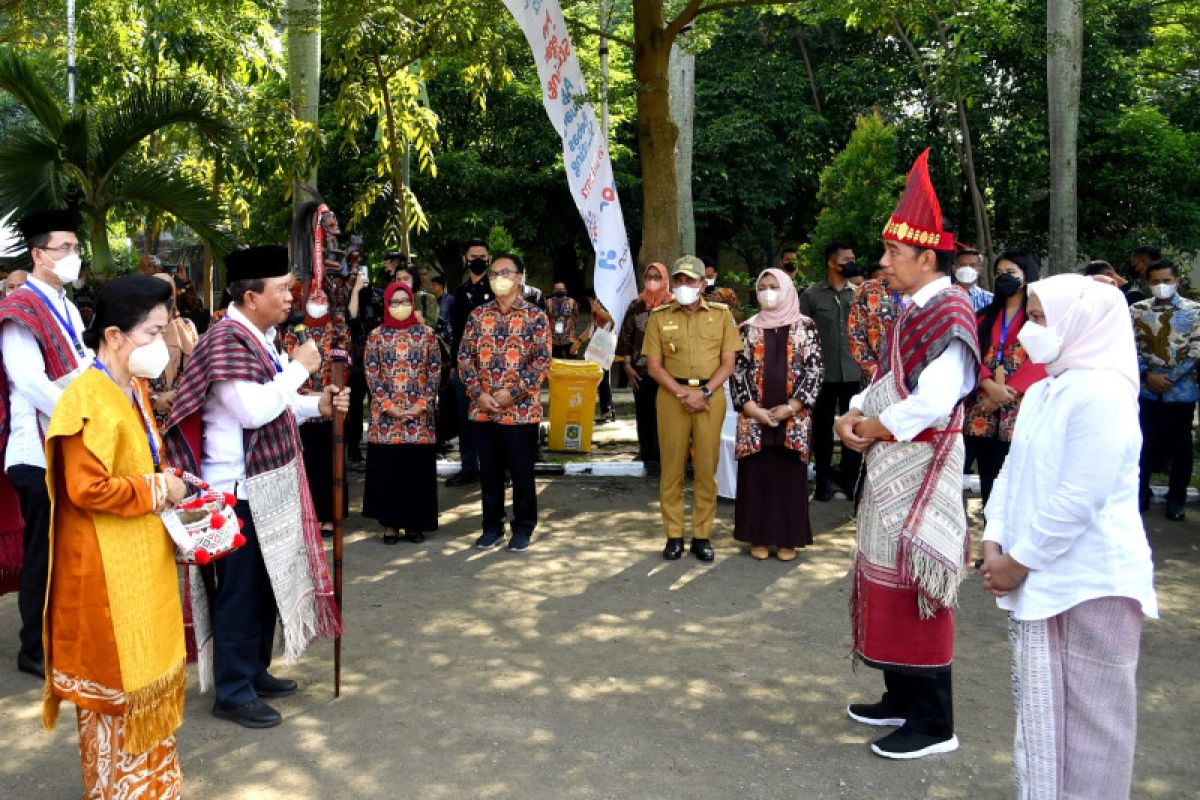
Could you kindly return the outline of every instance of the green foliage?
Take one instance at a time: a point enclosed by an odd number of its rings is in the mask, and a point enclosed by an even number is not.
[[[825,266],[823,256],[825,246],[831,242],[841,240],[852,244],[861,261],[867,262],[866,253],[879,253],[880,234],[904,186],[903,170],[898,165],[896,130],[876,113],[860,118],[847,146],[821,174],[817,198],[821,206],[808,250],[808,262],[814,276],[824,275]]]
[[[226,249],[226,236],[219,228],[221,216],[205,190],[166,162],[131,157],[145,140],[172,126],[187,125],[215,140],[227,133],[223,122],[209,111],[209,100],[204,92],[190,85],[148,86],[135,83],[112,105],[96,110],[80,106],[68,110],[59,104],[30,62],[12,52],[0,52],[0,89],[9,93],[29,116],[25,123],[12,129],[0,147],[0,218],[10,213],[17,217],[45,208],[78,201],[88,221],[95,270],[104,273],[112,271],[107,229],[108,213],[114,208],[132,205],[164,211],[181,220],[217,249]]]

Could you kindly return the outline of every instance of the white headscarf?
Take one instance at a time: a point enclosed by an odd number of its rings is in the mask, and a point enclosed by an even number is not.
[[[1121,292],[1112,286],[1078,274],[1062,274],[1043,279],[1028,285],[1029,294],[1038,298],[1044,312],[1047,326],[1055,331],[1061,339],[1062,347],[1056,359],[1045,366],[1050,375],[1056,376],[1072,368],[1109,370],[1124,379],[1125,386],[1136,398],[1141,386],[1133,330],[1127,304]]]

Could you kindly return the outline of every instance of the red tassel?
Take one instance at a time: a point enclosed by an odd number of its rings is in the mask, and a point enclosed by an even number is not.
[[[205,565],[209,563],[211,559],[211,557],[207,550],[203,549],[198,549],[195,553],[195,562],[200,565]]]
[[[210,526],[215,529],[220,529],[224,527],[226,521],[224,517],[218,513],[214,512],[210,518]]]
[[[246,543],[246,539],[244,535],[240,533],[236,533],[232,541],[234,548],[241,548]]]
[[[224,505],[231,507],[235,507],[237,502],[237,498],[233,494],[229,493],[223,493],[223,499]]]

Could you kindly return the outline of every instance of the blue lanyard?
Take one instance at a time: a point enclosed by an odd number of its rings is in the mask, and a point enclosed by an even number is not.
[[[155,435],[151,423],[141,402],[140,394],[134,389],[134,404],[137,408],[143,421],[149,446],[152,456],[155,472],[160,472],[160,455]],[[119,386],[115,378],[97,357],[93,362],[93,366],[109,377],[113,382]]]
[[[267,354],[273,365],[277,374],[281,373],[283,370],[283,366],[274,353],[272,353],[272,348],[269,344],[266,350]]]
[[[997,366],[1003,363],[1004,357],[1004,350],[1011,325],[1020,310],[1013,314],[1013,319],[1006,319],[1004,310],[1001,310],[1001,333],[996,356],[996,362]]]
[[[40,299],[49,309],[64,329],[68,331],[70,337],[77,354],[82,358],[85,354],[85,350],[79,338],[73,323],[71,322],[69,312],[64,316],[46,295],[37,287],[30,282],[26,282],[26,286],[36,294]]]

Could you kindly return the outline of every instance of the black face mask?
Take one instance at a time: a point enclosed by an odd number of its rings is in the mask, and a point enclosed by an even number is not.
[[[862,268],[854,262],[849,262],[840,266],[842,276],[847,279],[862,276],[863,272]]]
[[[488,267],[488,261],[484,258],[476,258],[468,260],[467,265],[471,273],[477,276],[484,274]]]
[[[995,293],[1001,297],[1009,297],[1014,295],[1022,289],[1023,283],[1021,279],[1011,274],[1004,274],[997,277],[995,284]]]
[[[555,290],[553,294],[555,298],[564,298],[567,296],[567,292],[564,290]]]

